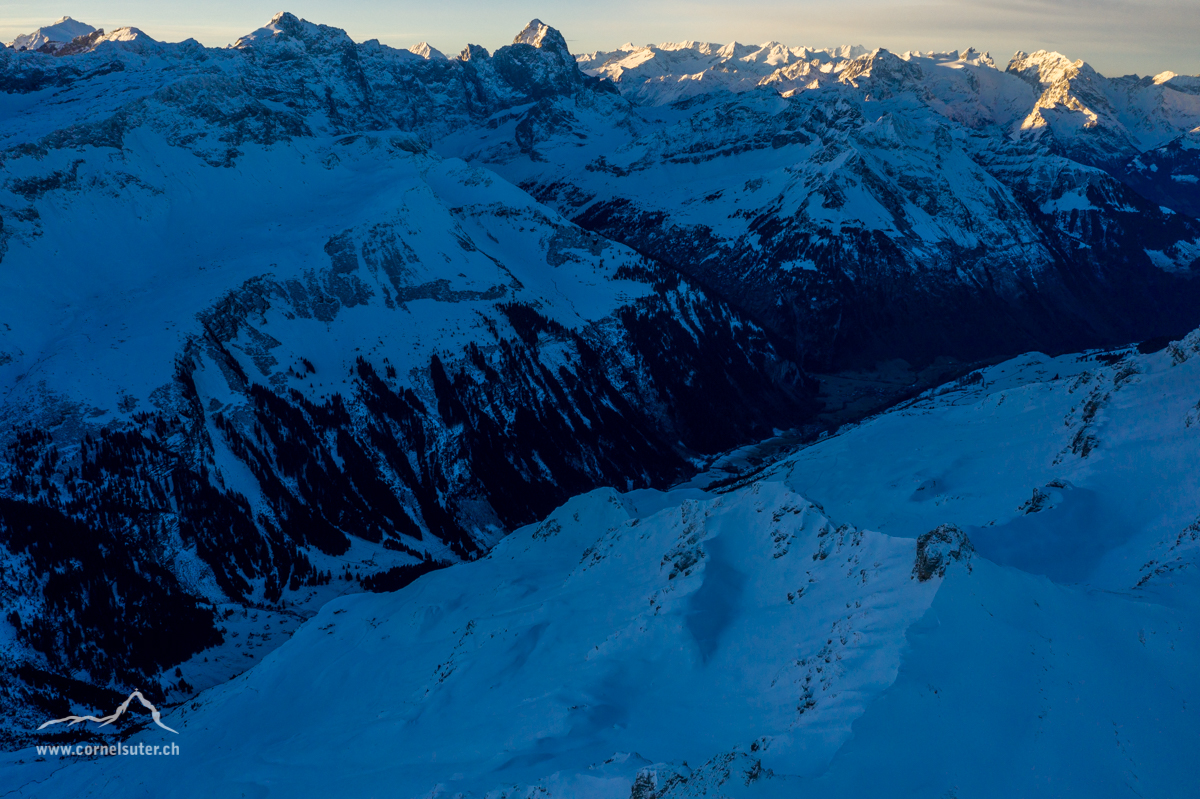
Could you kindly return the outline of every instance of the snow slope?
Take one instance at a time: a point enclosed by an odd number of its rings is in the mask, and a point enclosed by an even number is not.
[[[1199,333],[1161,352],[1018,358],[844,430],[729,485],[622,494],[606,489],[575,498],[542,521],[509,535],[482,560],[429,575],[395,594],[338,599],[251,672],[165,717],[180,733],[181,757],[150,762],[8,762],[5,777],[29,790],[88,796],[199,796],[235,789],[263,796],[355,795],[428,796],[1002,796],[1191,795],[1200,787],[1188,754],[1200,741],[1194,714],[1197,624],[1195,525],[1195,405],[1200,365]],[[136,740],[160,740],[152,729]]]

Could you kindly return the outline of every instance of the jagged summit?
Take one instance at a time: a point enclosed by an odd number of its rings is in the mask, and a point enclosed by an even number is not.
[[[1018,76],[1036,86],[1048,86],[1065,79],[1069,79],[1081,73],[1094,73],[1092,67],[1081,59],[1073,60],[1063,54],[1053,51],[1039,50],[1031,54],[1020,51],[1015,53],[1005,71]]]
[[[988,50],[981,53],[973,47],[969,47],[964,50],[960,51],[957,60],[966,63],[974,63],[984,65],[995,68],[995,63]]]
[[[724,44],[687,40],[638,46],[628,43],[613,51],[599,51],[578,57],[581,68],[588,74],[602,77],[628,86],[627,95],[658,104],[722,89],[737,92],[750,90],[760,85],[770,85],[782,94],[795,88],[823,85],[846,63],[870,52],[858,44],[826,49],[788,46],[776,41],[754,44],[732,42]]]
[[[326,26],[320,26],[302,19],[289,12],[280,12],[273,17],[268,24],[238,39],[231,47],[238,49],[260,45],[274,41],[278,38],[287,39],[302,39],[307,34],[314,33]]]
[[[537,47],[541,47],[543,42],[548,35],[558,35],[561,39],[561,35],[555,30],[538,19],[533,19],[526,26],[513,40],[514,44],[522,43],[531,45]]]
[[[475,60],[485,60],[491,57],[489,51],[484,46],[473,44],[469,44],[458,54],[457,59],[464,62]]]
[[[504,78],[525,94],[537,98],[557,94],[571,94],[584,84],[584,76],[560,32],[535,18],[514,39],[514,44],[498,49],[494,56],[495,67]]]
[[[513,44],[527,44],[544,51],[553,52],[561,56],[574,61],[564,37],[558,30],[544,23],[537,19],[533,19],[513,40]]]
[[[410,48],[409,51],[427,60],[447,60],[447,56],[426,42],[422,41]]]

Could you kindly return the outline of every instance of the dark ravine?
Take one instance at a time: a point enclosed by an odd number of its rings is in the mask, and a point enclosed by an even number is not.
[[[436,291],[439,301],[487,300],[507,323],[453,356],[432,356],[416,391],[400,385],[390,366],[358,358],[350,392],[319,404],[250,373],[275,364],[261,318],[273,304],[316,318],[366,300],[352,272],[337,273],[344,248],[330,246],[331,271],[302,291],[263,280],[250,281],[201,315],[204,330],[178,357],[174,378],[158,392],[160,409],[134,414],[135,425],[98,429],[74,446],[58,432],[28,425],[9,447],[10,480],[0,543],[35,575],[61,573],[42,592],[40,608],[15,614],[14,629],[48,676],[85,673],[89,684],[144,690],[155,699],[186,697],[186,687],[164,696],[156,683],[177,663],[222,639],[213,605],[190,594],[162,548],[176,540],[209,567],[224,596],[236,602],[284,606],[292,594],[330,579],[314,562],[344,556],[354,540],[413,557],[416,565],[385,566],[357,578],[366,590],[393,590],[429,569],[480,556],[487,545],[479,529],[507,530],[536,520],[572,496],[607,484],[623,489],[670,484],[693,470],[692,460],[796,424],[816,411],[815,383],[775,351],[765,335],[722,305],[650,263],[624,276],[652,283],[652,293],[589,330],[572,331],[501,292],[466,298]],[[15,744],[36,719],[64,712],[73,682],[10,679],[0,700],[11,713]],[[215,479],[217,446],[229,452],[252,473],[266,505],[256,504]],[[242,403],[219,403],[199,390],[194,376],[204,363],[216,364]],[[250,364],[234,356],[234,340],[263,343],[246,351]],[[28,661],[9,666],[14,677],[35,667]],[[431,559],[429,546],[445,547],[445,554]],[[94,603],[101,585],[107,604]]]
[[[877,362],[900,357],[921,368],[942,355],[968,362],[1034,350],[1055,354],[1093,347],[1115,346],[1165,335],[1181,336],[1199,321],[1200,285],[1192,273],[1171,274],[1155,267],[1143,252],[1200,232],[1198,224],[1182,215],[1167,215],[1129,189],[1118,186],[1109,211],[1092,211],[1063,221],[1029,208],[1030,218],[1043,232],[1052,258],[1047,270],[1034,277],[985,265],[968,280],[955,279],[953,261],[980,263],[983,252],[949,254],[947,264],[912,264],[887,236],[865,232],[833,236],[831,231],[794,233],[778,218],[765,216],[756,222],[754,233],[771,241],[770,253],[752,254],[750,247],[719,241],[708,229],[674,227],[658,213],[641,210],[628,198],[592,204],[573,218],[576,223],[663,262],[716,293],[795,348],[790,354],[807,368],[831,372],[872,367]],[[818,269],[800,279],[781,278],[780,262],[807,255]],[[1161,218],[1159,230],[1145,226],[1146,218]],[[1080,242],[1095,256],[1079,257]]]
[[[1089,166],[1068,160],[1045,142],[997,142],[976,134],[952,141],[942,120],[916,114],[923,136],[877,148],[867,111],[846,110],[822,91],[788,98],[701,96],[669,106],[703,133],[681,154],[678,145],[655,153],[662,137],[683,136],[675,127],[649,125],[625,147],[651,152],[627,168],[612,165],[603,154],[578,169],[571,167],[569,148],[543,149],[564,159],[555,166],[530,166],[487,151],[481,154],[533,195],[583,226],[670,266],[727,301],[792,347],[790,354],[808,369],[833,372],[872,367],[878,362],[902,357],[919,369],[942,356],[969,362],[1032,350],[1059,353],[1185,333],[1200,322],[1200,225],[1190,214],[1196,191],[1171,175],[1195,172],[1179,142],[1140,156],[1146,163],[1120,180]],[[712,186],[743,157],[749,171],[702,199],[720,226],[745,232],[724,233],[643,191],[653,174],[668,184],[683,158],[709,171]],[[923,217],[939,218],[977,237],[969,248],[948,237],[930,243],[915,232]],[[965,163],[987,190],[983,218],[963,204],[972,198],[953,182]],[[874,225],[863,224],[849,203],[854,192],[887,217]],[[781,182],[780,174],[799,173],[805,182],[790,177],[783,192],[759,193],[765,179]],[[808,205],[785,211],[807,195],[834,224],[816,218]],[[1056,208],[1075,194],[1087,208]],[[1152,260],[1152,251],[1176,264],[1169,270]],[[1153,159],[1163,159],[1162,178],[1148,167]],[[841,159],[845,164],[827,173],[820,165]]]

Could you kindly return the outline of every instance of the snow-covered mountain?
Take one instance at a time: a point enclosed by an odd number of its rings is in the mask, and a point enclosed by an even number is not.
[[[816,50],[805,47],[789,47],[774,41],[756,46],[734,42],[726,45],[688,41],[638,47],[630,43],[610,52],[598,52],[577,56],[578,65],[588,74],[604,77],[620,85],[624,95],[640,103],[660,105],[717,91],[742,92],[803,74],[819,80],[821,75],[836,78],[835,69],[844,62],[866,53],[865,47],[855,46]]]
[[[79,37],[85,37],[98,31],[91,26],[68,17],[64,16],[54,24],[42,27],[31,33],[16,37],[8,46],[17,51],[35,51],[53,54],[61,51],[74,40]]]
[[[204,796],[231,789],[264,796],[364,795],[558,797],[1023,796],[1193,795],[1200,787],[1190,756],[1200,739],[1192,714],[1197,700],[1197,474],[1186,465],[1200,457],[1196,403],[1200,364],[1200,331],[1156,353],[1104,352],[1053,358],[1034,353],[988,368],[802,449],[739,481],[697,482],[668,491],[591,491],[499,542],[486,558],[431,574],[395,594],[339,599],[246,675],[165,716],[184,748],[180,756],[138,762],[8,762],[4,777],[33,795]],[[157,744],[167,735],[150,727],[133,740]]]
[[[1122,176],[1123,180],[1144,196],[1194,217],[1200,217],[1200,128],[1196,128],[1163,146],[1141,153],[1126,164]]]
[[[309,614],[346,576],[377,591],[396,586],[427,569],[486,552],[503,533],[600,484],[630,488],[676,480],[701,457],[805,419],[815,388],[754,324],[654,262],[570,223],[491,172],[432,152],[419,134],[387,127],[383,109],[367,125],[359,113],[385,91],[364,92],[346,35],[283,15],[227,52],[153,42],[143,35],[106,39],[85,56],[9,56],[10,98],[20,109],[4,119],[2,381],[5,434],[0,519],[3,541],[5,654],[4,706],[15,728],[64,701],[74,681],[123,689],[147,684],[183,695],[230,671],[172,676],[171,670],[198,651],[235,644],[224,614],[230,601],[264,612],[260,636],[288,603]],[[548,55],[528,44],[454,63],[371,45],[366,60],[384,76],[400,69],[388,113],[414,102],[431,120],[439,107],[464,124],[543,91],[591,92],[555,33],[538,41],[561,46]],[[403,88],[410,68],[427,75],[430,95]]]
[[[491,163],[496,170],[584,226],[665,262],[725,298],[796,348],[797,357],[816,369],[839,369],[899,356],[920,363],[942,355],[970,359],[1034,348],[1055,351],[1185,332],[1194,324],[1197,284],[1190,276],[1200,252],[1200,229],[1188,214],[1195,187],[1176,181],[1177,192],[1142,195],[1121,181],[1131,156],[1178,139],[1200,123],[1193,78],[1106,79],[1055,54],[1019,55],[1003,73],[979,53],[823,52],[802,60],[787,48],[666,44],[581,58],[587,71],[610,78],[635,105],[628,111],[578,109],[552,116],[544,107],[513,115],[489,140],[458,133],[444,149]],[[1080,98],[1107,110],[1102,118],[1079,103]]]
[[[810,370],[872,369],[878,361],[963,374],[970,363],[1037,349],[1053,353],[1180,334],[1200,323],[1200,225],[1194,219],[1195,78],[1108,79],[1054,54],[1019,55],[1005,72],[980,53],[920,53],[684,43],[573,57],[559,31],[535,20],[495,54],[473,44],[451,59],[425,45],[399,50],[284,13],[225,49],[156,41],[136,28],[85,32],[65,47],[0,51],[0,703],[14,739],[79,702],[106,713],[135,687],[155,701],[177,702],[252,665],[337,594],[398,588],[426,572],[488,554],[508,532],[597,487],[624,492],[676,484],[723,451],[790,428],[790,441],[814,436],[821,405]],[[888,662],[933,590],[924,585],[879,650]],[[896,582],[906,586],[911,552],[881,536]],[[875,404],[917,391],[907,378],[884,388],[862,379]],[[543,574],[546,592],[566,573],[557,561]],[[474,603],[471,586],[430,578]],[[679,532],[660,519],[663,542]]]

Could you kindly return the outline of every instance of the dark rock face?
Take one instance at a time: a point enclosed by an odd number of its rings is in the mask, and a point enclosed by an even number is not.
[[[965,563],[969,571],[974,548],[964,533],[956,525],[946,524],[924,534],[918,538],[916,548],[916,557],[913,570],[913,577],[922,582],[938,577],[944,577],[946,569],[951,562]]]
[[[1200,134],[1193,132],[1162,146],[1135,156],[1122,166],[1116,173],[1123,181],[1149,200],[1193,218],[1200,217]]]
[[[679,101],[671,109],[690,116],[687,126],[651,127],[624,147],[647,154],[625,166],[600,153],[581,170],[555,163],[550,146],[539,147],[545,166],[503,160],[496,168],[583,226],[655,258],[719,295],[791,346],[793,358],[817,372],[864,367],[896,357],[921,365],[944,355],[967,361],[1039,350],[1055,353],[1184,333],[1200,321],[1200,284],[1193,278],[1200,265],[1200,223],[1151,201],[1110,175],[1067,159],[1037,142],[1006,142],[956,131],[928,111],[886,111],[887,103],[813,94],[773,100],[764,96]],[[663,192],[677,204],[643,190],[658,175],[665,189],[680,163],[694,164],[707,193],[702,197]]]
[[[1,512],[0,543],[31,575],[51,574],[36,612],[18,612],[13,623],[21,642],[50,660],[48,674],[87,672],[97,684],[143,685],[191,654],[221,641],[212,606],[191,596],[160,551],[163,542],[175,538],[207,565],[224,595],[233,601],[274,603],[325,578],[310,558],[345,554],[354,539],[417,556],[417,566],[391,567],[361,580],[371,590],[395,589],[431,566],[419,560],[431,537],[461,560],[482,555],[479,526],[507,529],[536,520],[573,495],[604,485],[628,488],[667,484],[688,472],[688,453],[714,453],[805,417],[813,408],[810,389],[800,371],[774,354],[761,332],[740,324],[727,308],[671,279],[643,301],[624,309],[610,330],[568,331],[526,304],[501,302],[496,305],[516,333],[474,343],[449,362],[435,355],[424,372],[425,400],[360,358],[349,394],[315,404],[296,391],[280,391],[250,380],[228,344],[268,302],[282,302],[279,287],[247,286],[209,314],[206,337],[191,342],[169,387],[174,413],[142,412],[132,428],[103,430],[84,439],[74,457],[60,458],[54,438],[35,426],[24,431],[8,453],[17,469]],[[204,359],[216,359],[246,403],[211,411],[194,378]],[[230,452],[253,476],[265,505],[213,481],[217,448]],[[46,713],[64,701],[54,690],[29,688],[8,697]]]

